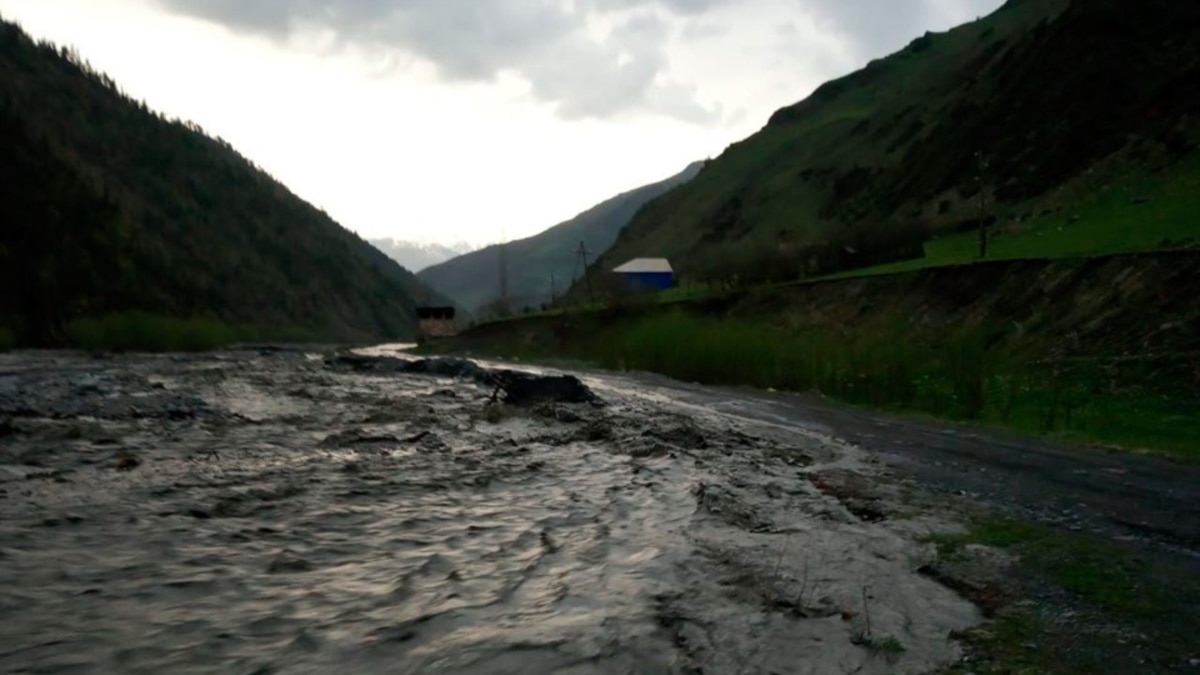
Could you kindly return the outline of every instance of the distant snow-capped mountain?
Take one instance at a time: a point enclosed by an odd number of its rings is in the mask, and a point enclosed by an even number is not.
[[[469,253],[477,249],[474,245],[464,242],[448,245],[432,243],[420,243],[388,238],[368,240],[370,243],[404,267],[414,273],[464,254]]]

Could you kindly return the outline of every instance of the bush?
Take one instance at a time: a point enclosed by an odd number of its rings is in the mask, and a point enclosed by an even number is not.
[[[203,318],[179,318],[159,316],[137,311],[109,315],[97,318],[76,319],[68,324],[67,331],[71,343],[74,347],[91,350],[138,351],[153,352],[176,351],[206,351],[251,338],[252,334],[244,328],[237,328],[213,319]]]

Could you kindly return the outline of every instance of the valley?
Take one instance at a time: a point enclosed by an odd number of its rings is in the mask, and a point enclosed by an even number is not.
[[[736,124],[751,102],[710,100],[668,66],[722,40],[732,3],[543,3],[532,6],[300,2],[210,5],[174,0],[140,7],[204,45],[192,61],[237,48],[273,79],[250,80],[227,68],[217,115],[258,153],[272,153],[267,131],[291,127],[272,166],[295,164],[309,202],[214,132],[154,110],[82,56],[0,19],[0,493],[0,672],[486,673],[1051,675],[1197,672],[1200,667],[1200,44],[1200,4],[1175,0],[1010,0],[974,21],[921,36],[775,111],[758,130],[709,157],[668,155]],[[548,202],[565,179],[632,185],[680,167],[523,240],[483,245],[525,211]],[[757,71],[736,71],[732,52],[699,70],[784,88],[788,74],[829,58],[812,39]],[[824,41],[882,39],[885,27],[853,23],[852,12],[801,3]],[[298,102],[266,124],[254,114],[278,95]],[[314,195],[337,201],[358,230],[334,220]],[[771,33],[777,42],[801,31],[791,16]],[[770,51],[756,28],[749,54]],[[864,10],[898,18],[890,1]]]

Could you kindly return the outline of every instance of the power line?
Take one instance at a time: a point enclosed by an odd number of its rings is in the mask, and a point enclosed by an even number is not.
[[[589,299],[594,302],[595,298],[588,271],[589,264],[588,259],[589,252],[584,241],[581,240],[579,247],[575,252],[576,258],[576,265],[572,280],[572,284],[578,279],[580,267],[582,267],[584,280],[588,291]]]

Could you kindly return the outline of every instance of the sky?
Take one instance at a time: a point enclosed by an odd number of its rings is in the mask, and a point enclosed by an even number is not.
[[[0,14],[35,36],[77,48],[93,65],[112,76],[128,94],[171,116],[194,122],[231,144],[298,194],[365,238],[392,238],[420,242],[483,244],[531,236],[614,195],[674,175],[692,161],[709,158],[761,128],[774,110],[801,100],[821,84],[899,49],[926,31],[941,31],[992,12],[1003,0],[0,0]]]

